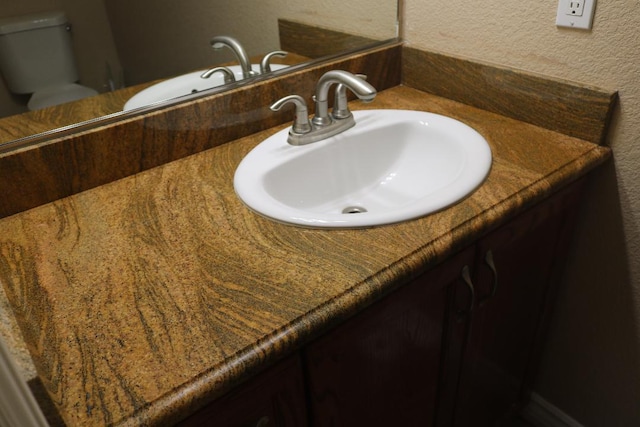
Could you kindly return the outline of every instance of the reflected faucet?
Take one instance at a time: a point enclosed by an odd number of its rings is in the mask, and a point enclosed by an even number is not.
[[[208,70],[202,73],[200,77],[204,79],[210,78],[213,74],[217,73],[221,73],[224,79],[224,83],[227,84],[235,82],[235,76],[233,72],[229,68],[220,66],[222,67],[216,67]]]
[[[260,67],[260,73],[263,74],[271,72],[271,66],[270,62],[273,57],[286,57],[288,54],[288,52],[279,50],[277,50],[269,53],[264,56],[261,62]]]
[[[232,50],[236,57],[242,70],[243,76],[245,78],[253,77],[258,74],[252,70],[250,60],[245,50],[237,40],[231,37],[225,36],[216,36],[211,39],[210,43],[213,49],[216,50],[226,47]]]
[[[303,98],[297,95],[290,95],[274,103],[270,108],[274,111],[278,111],[286,104],[292,103],[296,109],[294,124],[289,132],[288,142],[292,145],[304,145],[325,139],[340,133],[354,126],[355,122],[353,115],[347,107],[346,89],[350,89],[360,99],[366,102],[371,102],[377,94],[376,89],[364,80],[367,76],[353,74],[346,71],[336,70],[328,72],[321,76],[317,83],[314,99],[315,103],[315,115],[308,126],[303,118],[307,116],[307,105]],[[335,102],[332,114],[328,113],[328,95],[330,87],[336,83]]]

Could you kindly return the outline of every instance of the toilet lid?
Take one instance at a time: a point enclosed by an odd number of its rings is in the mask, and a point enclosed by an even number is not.
[[[77,100],[99,94],[96,90],[88,87],[73,83],[70,83],[43,89],[33,93],[27,105],[28,109],[31,111],[43,108]]]

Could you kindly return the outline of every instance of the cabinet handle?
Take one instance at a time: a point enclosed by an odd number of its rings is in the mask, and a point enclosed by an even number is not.
[[[494,297],[497,291],[498,287],[498,275],[497,270],[494,262],[492,250],[488,250],[485,255],[484,263],[485,263],[493,273],[493,280],[490,292],[485,296],[479,299],[478,305],[482,306],[489,300]]]
[[[475,292],[468,265],[465,265],[461,272],[461,277],[463,281],[466,285],[469,291],[470,295],[469,302],[466,310],[458,311],[457,316],[457,320],[461,321],[472,314],[475,303]]]

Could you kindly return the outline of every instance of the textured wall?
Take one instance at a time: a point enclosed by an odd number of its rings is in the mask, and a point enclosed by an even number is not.
[[[299,21],[311,25],[315,24],[334,30],[375,39],[383,40],[392,38],[396,36],[397,0],[378,0],[374,2],[367,0],[352,0],[348,1],[340,0],[302,1],[296,0],[273,0],[269,2],[274,7],[277,3],[278,17]]]
[[[578,227],[576,242],[560,297],[537,388],[544,397],[587,426],[617,426],[640,425],[640,244],[640,2],[636,0],[611,0],[598,2],[592,32],[555,28],[556,0],[541,0],[533,2],[507,2],[495,0],[472,2],[457,0],[405,0],[404,36],[409,46],[439,51],[477,60],[504,65],[608,89],[619,90],[621,102],[614,123],[610,143],[614,151],[615,164],[599,172],[591,186]]]

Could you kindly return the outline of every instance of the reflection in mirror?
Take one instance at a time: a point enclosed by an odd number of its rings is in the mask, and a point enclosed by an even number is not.
[[[77,78],[70,83],[78,83],[99,95],[29,112],[27,105],[32,95],[27,91],[16,93],[9,88],[4,75],[0,93],[0,144],[108,115],[111,121],[120,116],[126,102],[136,94],[150,86],[172,78],[222,65],[238,65],[237,59],[230,49],[213,50],[210,41],[214,36],[230,36],[241,43],[252,63],[259,67],[260,61],[267,53],[278,50],[288,50],[286,57],[273,56],[271,69],[303,63],[367,46],[397,37],[397,0],[384,0],[372,5],[369,1],[316,0],[301,2],[290,0],[271,0],[260,2],[245,0],[226,2],[210,0],[182,0],[178,2],[167,0],[26,0],[19,2],[3,2],[0,6],[0,20],[36,13],[58,11],[63,13],[69,28],[72,60],[77,66]],[[0,46],[6,37],[0,27]],[[46,73],[47,65],[38,71]]]

